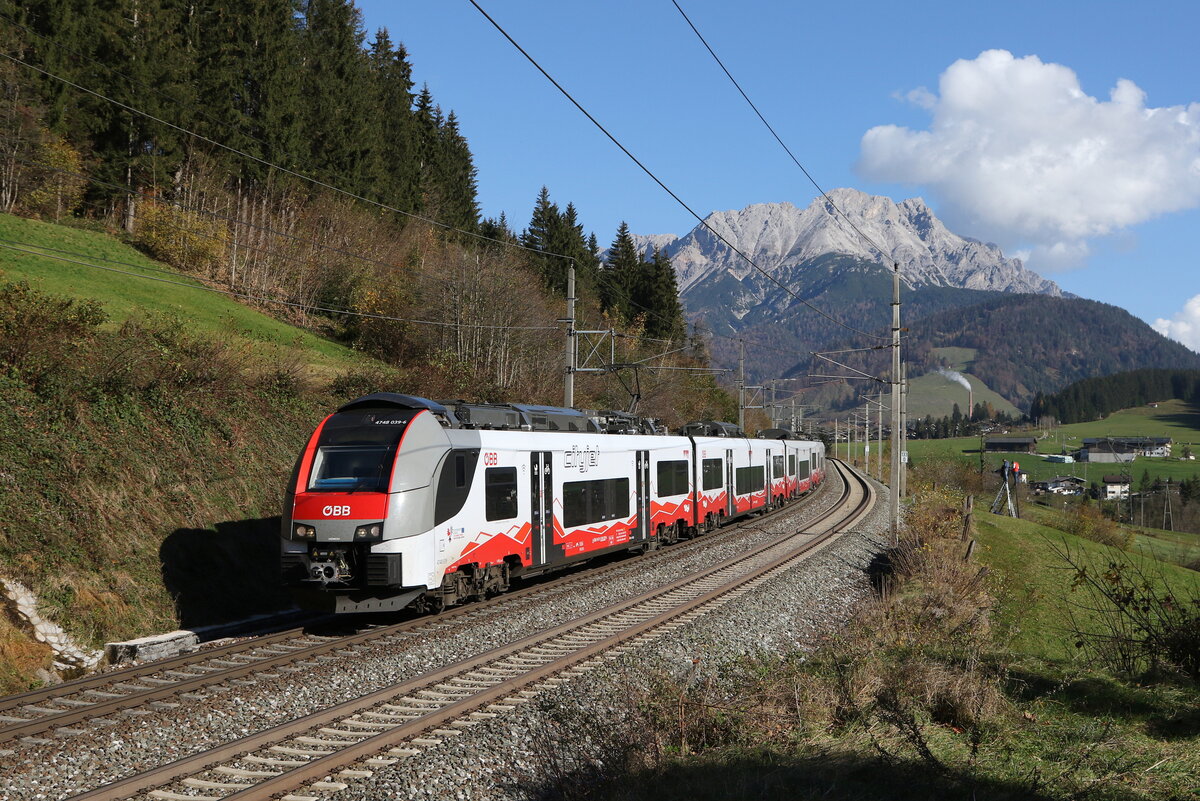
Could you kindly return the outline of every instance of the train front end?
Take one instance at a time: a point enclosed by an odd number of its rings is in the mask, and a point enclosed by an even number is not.
[[[281,534],[281,576],[302,606],[336,613],[397,610],[420,598],[426,590],[435,555],[427,533],[433,526],[435,468],[450,450],[450,442],[439,419],[445,408],[425,399],[380,392],[346,404],[320,424],[298,460],[284,500]]]

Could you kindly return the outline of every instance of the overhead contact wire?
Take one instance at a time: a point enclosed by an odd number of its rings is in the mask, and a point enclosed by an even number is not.
[[[507,40],[565,97],[616,146],[664,191],[712,234],[753,268],[800,303],[824,318],[837,325],[869,338],[883,339],[884,337],[854,327],[840,320],[803,298],[764,269],[745,253],[730,242],[695,211],[613,135],[552,76],[501,26],[474,0],[468,0],[491,25]]]
[[[72,81],[7,53],[0,54],[11,61],[71,87],[209,144],[323,188],[418,221],[504,247],[544,256],[559,258],[575,263],[573,257],[528,247],[515,242],[492,238],[378,202],[271,162],[192,131]],[[480,12],[583,113],[630,158],[674,199],[703,225],[754,268],[812,310],[849,330],[868,336],[872,335],[841,322],[797,295],[760,267],[710,226],[617,140],[547,73],[477,5]],[[207,210],[195,210],[213,217],[260,230],[383,267],[395,270],[395,265],[328,245],[311,242],[289,234]],[[130,195],[146,198],[151,196],[138,190],[104,181],[82,174],[50,167],[54,171],[75,175],[98,185],[105,186]],[[710,335],[735,340],[739,338],[709,330]],[[136,84],[132,78],[110,68],[112,72]],[[251,297],[240,293],[231,293],[235,297]],[[632,302],[628,295],[620,293]],[[335,313],[354,314],[345,311]]]
[[[865,242],[886,260],[897,266],[893,259],[855,224],[817,182],[778,134],[745,91],[679,4],[678,0],[671,1],[691,29],[760,120],[791,159],[820,194],[857,234]]]

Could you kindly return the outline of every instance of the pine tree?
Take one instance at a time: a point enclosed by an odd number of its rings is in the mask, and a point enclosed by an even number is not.
[[[601,271],[601,281],[600,290],[602,310],[612,312],[621,319],[630,320],[635,316],[634,297],[642,266],[642,261],[637,251],[626,222],[622,221],[608,253],[608,259]]]
[[[349,0],[306,0],[303,10],[301,81],[304,99],[303,132],[309,147],[306,171],[336,186],[360,194],[370,192],[370,152],[380,146],[376,127],[369,124],[369,117],[378,111],[371,106],[371,88],[366,55],[362,48],[365,38],[360,13]]]
[[[552,259],[542,254],[549,252],[552,238],[560,217],[560,213],[556,205],[551,202],[548,188],[543,185],[536,200],[529,223],[520,236],[520,244],[530,252],[526,254],[529,264],[545,285],[552,287],[553,274],[551,264]]]
[[[439,216],[441,222],[461,230],[474,230],[478,224],[479,212],[477,201],[477,173],[466,140],[461,134],[455,113],[451,111],[439,129],[436,156],[435,178],[442,200]]]
[[[372,156],[372,182],[376,188],[376,197],[383,202],[414,214],[420,206],[420,176],[417,127],[413,110],[413,80],[404,45],[393,45],[387,29],[380,29],[373,40],[368,55],[373,90],[371,124],[378,128],[374,139],[379,143]]]
[[[199,132],[249,154],[284,167],[296,168],[302,148],[300,88],[294,73],[299,56],[299,40],[296,25],[288,7],[272,0],[212,0],[197,7],[194,46],[197,52],[196,87],[197,101],[206,113],[195,123]],[[212,155],[228,166],[232,174],[259,184],[267,178],[269,168],[252,160],[235,157],[221,150]]]
[[[682,308],[679,300],[676,276],[670,259],[656,247],[650,262],[650,276],[648,297],[649,303],[647,322],[647,332],[650,336],[675,340],[682,338],[686,330]]]
[[[502,242],[517,243],[518,239],[509,227],[504,212],[501,212],[500,216],[496,219],[488,218],[483,219],[480,223],[479,230],[480,235],[497,242]]]

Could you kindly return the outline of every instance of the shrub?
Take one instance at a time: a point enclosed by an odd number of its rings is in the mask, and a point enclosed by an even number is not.
[[[1136,534],[1132,529],[1124,528],[1111,519],[1104,516],[1097,508],[1087,503],[1078,503],[1067,514],[1065,530],[1070,534],[1122,550],[1129,550],[1136,541]]]
[[[54,386],[73,375],[82,348],[93,336],[97,327],[107,319],[100,303],[90,300],[79,300],[47,294],[34,289],[24,282],[0,285],[0,364],[40,394],[52,394]]]
[[[34,151],[33,163],[28,170],[28,183],[23,193],[17,200],[18,206],[28,213],[57,220],[74,212],[83,200],[86,182],[82,176],[84,168],[81,154],[60,137],[43,128],[40,132]]]
[[[1169,670],[1181,672],[1195,679],[1200,678],[1200,581],[1183,590],[1172,589],[1161,576],[1149,573],[1145,563],[1136,559],[1111,558],[1106,561],[1089,558],[1064,546],[1055,550],[1073,571],[1072,591],[1081,593],[1084,600],[1075,604],[1071,617],[1071,627],[1078,647],[1098,663],[1120,674],[1132,677]]]
[[[155,200],[148,200],[141,205],[138,212],[138,224],[135,240],[152,255],[179,269],[196,274],[209,275],[217,271],[224,256],[227,232],[222,222]]]

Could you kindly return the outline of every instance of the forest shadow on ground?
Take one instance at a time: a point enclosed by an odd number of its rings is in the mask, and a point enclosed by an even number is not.
[[[194,528],[178,528],[164,539],[159,551],[163,583],[174,599],[180,626],[185,628],[222,623],[285,608],[292,604],[281,586],[278,545],[280,518],[276,517],[221,522],[208,529]]]
[[[1140,723],[1149,734],[1166,739],[1186,739],[1200,734],[1200,709],[1181,707],[1167,695],[1150,692],[1147,688],[1155,685],[1129,686],[1100,675],[1082,676],[1069,681],[1037,672],[1010,666],[1009,675],[1009,694],[1017,700],[1026,702],[1041,699],[1049,699],[1076,714],[1099,719],[1115,718]]]
[[[926,801],[937,798],[987,799],[991,801],[1049,801],[1052,796],[1036,791],[1039,778],[1032,773],[1024,780],[1002,781],[948,769],[945,773],[919,763],[900,764],[869,756],[845,753],[794,755],[744,752],[719,758],[698,758],[693,764],[669,766],[661,770],[620,773],[618,769],[593,769],[557,774],[552,770],[539,781],[514,781],[511,788],[537,801],[714,801],[729,799],[853,801]],[[1102,796],[1110,801],[1131,801],[1141,797],[1110,786]]]
[[[1181,413],[1165,414],[1157,416],[1158,419],[1166,423],[1200,431],[1200,408],[1196,407],[1188,407],[1188,411]]]

